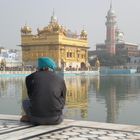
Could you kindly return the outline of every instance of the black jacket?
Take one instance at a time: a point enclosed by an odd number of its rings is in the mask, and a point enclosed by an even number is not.
[[[26,83],[27,91],[29,98],[31,102],[31,116],[38,118],[49,118],[57,116],[62,115],[62,109],[64,108],[66,95],[66,88],[64,80],[53,72],[51,71],[37,71],[39,72],[35,72],[30,75],[26,77]]]

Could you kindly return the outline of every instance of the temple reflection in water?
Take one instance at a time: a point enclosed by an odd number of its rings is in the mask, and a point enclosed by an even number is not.
[[[75,116],[75,117],[77,116],[78,118],[87,119],[88,111],[88,93],[90,88],[97,91],[99,88],[99,76],[93,78],[93,77],[91,78],[87,76],[86,77],[82,76],[83,77],[77,76],[75,77],[65,77],[66,84],[67,88],[66,107],[67,109],[66,116],[71,116],[69,117]],[[69,110],[74,110],[72,111],[67,111]],[[92,81],[92,85],[91,83]]]

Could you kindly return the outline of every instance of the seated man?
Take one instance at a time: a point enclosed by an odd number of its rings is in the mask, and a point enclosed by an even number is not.
[[[23,103],[23,108],[26,114],[27,115],[22,116],[21,121],[28,121],[36,125],[42,124],[46,124],[50,125],[57,124],[61,123],[63,119],[63,115],[62,111],[64,107],[66,95],[66,90],[65,81],[54,72],[54,71],[56,67],[55,63],[51,58],[45,57],[43,57],[38,59],[38,66],[39,70],[33,73],[26,77],[26,84],[29,100],[24,100]]]

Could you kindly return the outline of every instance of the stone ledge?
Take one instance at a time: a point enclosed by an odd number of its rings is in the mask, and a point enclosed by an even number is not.
[[[49,139],[55,140],[62,139],[68,140],[72,139],[77,140],[75,139],[83,140],[81,139],[89,140],[90,138],[94,139],[95,138],[107,140],[116,139],[131,139],[135,140],[140,139],[140,126],[132,125],[113,124],[109,123],[105,123],[86,121],[82,121],[65,119],[61,124],[57,125],[47,125],[33,126],[29,124],[25,123],[21,123],[19,120],[21,116],[11,115],[2,115],[1,113],[0,118],[0,138],[1,140],[6,139],[41,139],[39,138],[44,139],[50,140]]]

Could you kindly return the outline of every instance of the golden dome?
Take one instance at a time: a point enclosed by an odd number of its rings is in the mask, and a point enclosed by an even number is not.
[[[25,25],[22,29],[21,27],[21,32],[26,34],[27,33],[31,33],[32,31],[32,30],[29,26]]]

